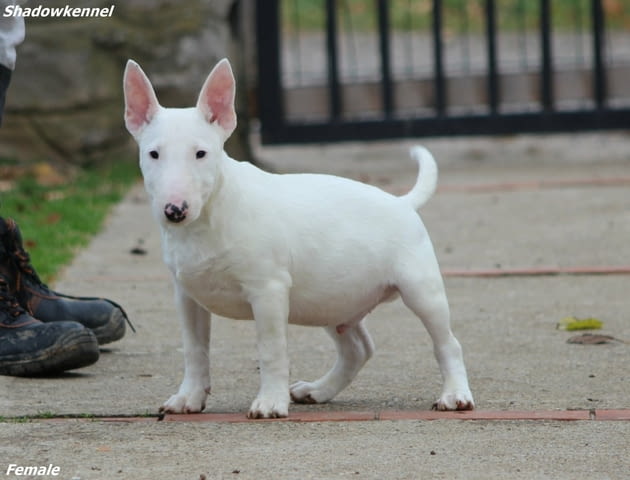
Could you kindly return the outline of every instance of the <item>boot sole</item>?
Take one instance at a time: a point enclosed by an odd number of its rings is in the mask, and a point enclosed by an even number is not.
[[[100,354],[95,336],[88,328],[81,330],[68,332],[59,338],[57,342],[46,349],[38,352],[36,356],[29,354],[16,355],[0,358],[0,364],[8,364],[0,366],[0,375],[27,376],[49,375],[80,368],[93,364],[98,360]]]

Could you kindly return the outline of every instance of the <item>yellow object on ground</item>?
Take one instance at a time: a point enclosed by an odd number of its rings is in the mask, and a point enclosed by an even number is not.
[[[569,316],[571,317],[566,317],[559,321],[557,325],[557,329],[570,331],[577,330],[582,330],[601,329],[603,325],[603,322],[596,318],[588,318],[580,319],[575,317]]]

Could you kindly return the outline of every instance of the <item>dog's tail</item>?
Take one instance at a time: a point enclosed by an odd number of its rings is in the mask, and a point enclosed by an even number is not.
[[[409,192],[401,197],[403,199],[409,202],[416,211],[417,211],[429,200],[436,190],[438,174],[437,165],[431,153],[425,148],[421,146],[415,146],[410,149],[410,154],[412,158],[416,159],[419,165],[419,174],[415,185]]]

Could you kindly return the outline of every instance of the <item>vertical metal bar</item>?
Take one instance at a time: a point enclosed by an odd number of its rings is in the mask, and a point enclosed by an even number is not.
[[[604,63],[604,35],[605,31],[604,14],[601,0],[591,0],[592,10],[593,49],[593,63],[594,99],[598,109],[605,108],[605,104],[607,95],[606,80],[606,73]]]
[[[284,100],[282,95],[280,50],[280,15],[279,0],[258,0],[256,6],[256,23],[258,50],[258,70],[259,82],[258,91],[259,113],[261,124],[261,133],[263,142],[274,140],[276,132],[281,131],[285,123]]]
[[[379,35],[379,45],[381,60],[381,86],[383,109],[385,117],[391,117],[393,110],[393,88],[391,72],[390,45],[390,33],[388,0],[376,0]]]
[[[486,32],[488,64],[487,77],[487,82],[488,104],[490,111],[492,115],[497,114],[500,95],[499,88],[500,88],[498,76],[497,59],[496,30],[496,9],[494,0],[486,0]]]
[[[337,25],[337,13],[335,0],[326,0],[326,36],[327,58],[327,70],[328,78],[329,98],[330,120],[338,120],[341,115],[341,94],[339,81],[338,62]]]
[[[552,111],[554,107],[552,56],[551,33],[551,15],[550,0],[540,0],[540,18],[541,52],[541,102],[543,110],[547,112]]]
[[[442,4],[441,0],[433,0],[433,24],[432,26],[434,58],[434,83],[435,105],[436,115],[440,117],[444,116],[446,112],[446,90],[443,59],[442,32]]]

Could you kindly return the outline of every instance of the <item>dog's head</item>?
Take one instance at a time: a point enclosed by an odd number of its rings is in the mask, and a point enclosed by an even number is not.
[[[141,168],[146,189],[151,199],[153,211],[158,221],[168,225],[184,225],[195,221],[199,216],[203,207],[208,201],[218,181],[219,166],[224,155],[223,148],[224,143],[236,127],[236,114],[234,109],[235,81],[228,59],[223,59],[213,69],[203,85],[196,106],[192,108],[165,108],[160,105],[150,82],[138,64],[129,59],[124,73],[125,125],[138,144]]]

